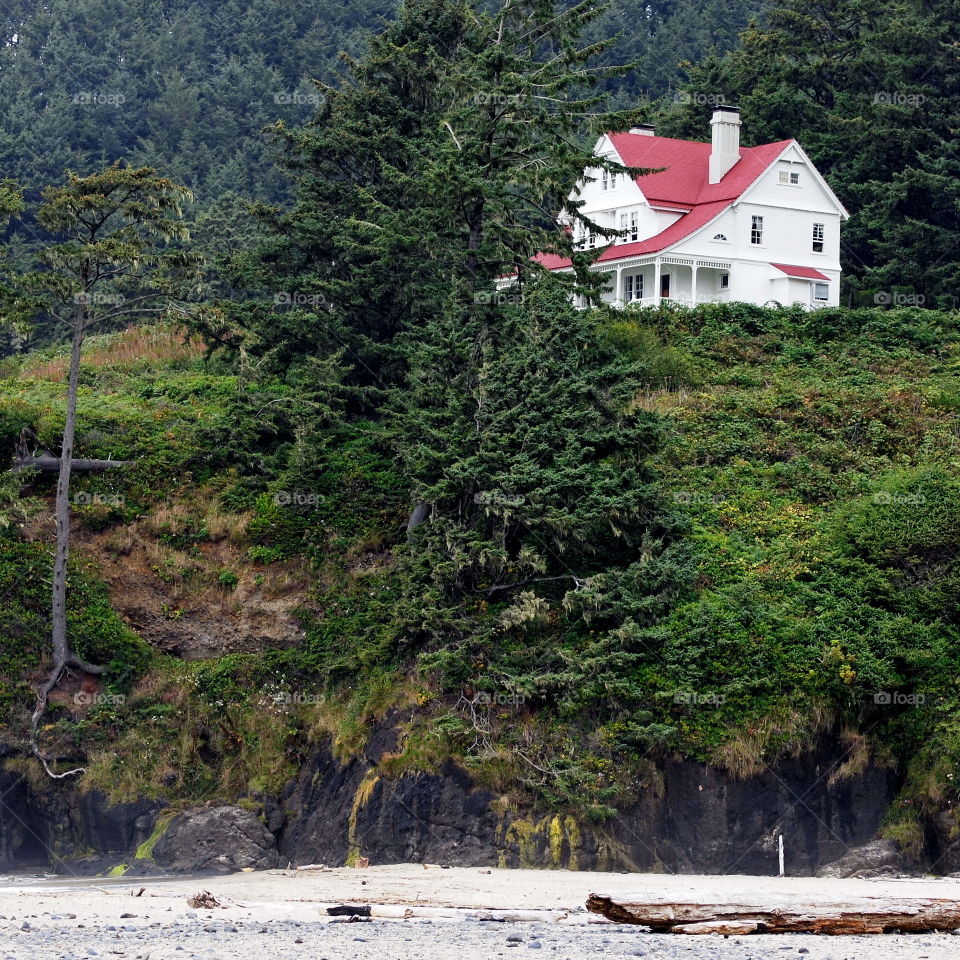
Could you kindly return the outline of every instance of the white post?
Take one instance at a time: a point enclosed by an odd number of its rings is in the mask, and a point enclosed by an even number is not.
[[[779,867],[779,876],[784,877],[784,847],[783,836],[781,833],[778,837]]]
[[[691,306],[695,306],[697,302],[697,265],[695,261],[692,268]]]
[[[614,305],[619,308],[623,308],[625,304],[623,298],[622,265],[618,265],[616,269],[616,289],[614,301]]]
[[[658,306],[661,301],[660,297],[661,289],[660,285],[661,281],[661,261],[658,256],[655,261],[655,272],[653,296],[656,298],[654,302]]]

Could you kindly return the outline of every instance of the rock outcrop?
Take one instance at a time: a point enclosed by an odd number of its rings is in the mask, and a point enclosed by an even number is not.
[[[328,746],[320,743],[279,796],[254,797],[249,809],[232,806],[192,810],[172,818],[156,799],[112,806],[100,795],[60,781],[37,789],[7,773],[7,788],[16,808],[12,817],[0,810],[0,854],[7,866],[26,865],[45,853],[50,866],[63,872],[105,872],[112,864],[171,872],[207,873],[313,863],[341,864],[367,857],[374,864],[424,861],[468,866],[491,865],[718,874],[776,874],[778,836],[784,836],[787,875],[811,875],[828,865],[835,875],[852,875],[866,870],[900,872],[903,865],[886,842],[873,842],[899,785],[894,771],[870,764],[846,777],[833,776],[845,756],[843,744],[826,737],[806,754],[774,763],[758,776],[741,779],[705,765],[670,757],[651,767],[638,803],[599,825],[567,813],[530,814],[477,785],[452,762],[438,772],[390,776],[379,766],[382,755],[396,752],[395,734],[387,723],[374,731],[365,752],[341,763]],[[942,856],[941,873],[955,869],[957,839],[944,827],[941,838],[932,832],[928,862]],[[136,855],[148,846],[153,861],[139,861]]]
[[[186,812],[174,818],[154,846],[153,858],[158,867],[174,873],[226,873],[249,869],[268,869],[277,865],[277,854],[275,837],[253,812],[233,806],[220,806]]]
[[[901,875],[909,872],[907,863],[897,844],[893,840],[879,839],[850,850],[843,857],[819,869],[816,874],[819,877],[834,878],[870,878]]]

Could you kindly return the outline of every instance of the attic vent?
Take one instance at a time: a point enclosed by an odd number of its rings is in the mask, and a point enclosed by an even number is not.
[[[722,233],[717,233],[713,238],[714,241],[727,241],[728,238]]]

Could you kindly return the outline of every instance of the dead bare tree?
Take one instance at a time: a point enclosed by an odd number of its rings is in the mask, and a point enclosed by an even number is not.
[[[55,506],[56,542],[53,573],[51,609],[52,668],[38,690],[30,731],[31,750],[51,777],[60,778],[84,773],[83,766],[56,774],[39,745],[38,729],[50,695],[68,669],[95,676],[104,673],[104,665],[91,663],[79,655],[68,633],[67,602],[70,537],[70,485],[73,469],[107,469],[121,462],[73,460],[77,417],[77,402],[83,342],[92,327],[106,323],[168,314],[198,289],[200,273],[198,260],[172,243],[189,239],[180,205],[190,196],[187,189],[157,175],[152,168],[131,168],[118,163],[85,178],[70,174],[65,185],[45,189],[36,220],[52,235],[63,238],[43,251],[38,269],[21,278],[11,314],[21,324],[43,316],[68,327],[71,345],[63,436],[59,459],[45,452],[22,465],[58,470]]]

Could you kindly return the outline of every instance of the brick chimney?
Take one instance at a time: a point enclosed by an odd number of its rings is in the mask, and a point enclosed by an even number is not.
[[[740,159],[739,151],[740,129],[741,124],[739,107],[722,105],[714,110],[711,122],[712,134],[712,150],[709,160],[709,184],[719,183],[723,177]]]

